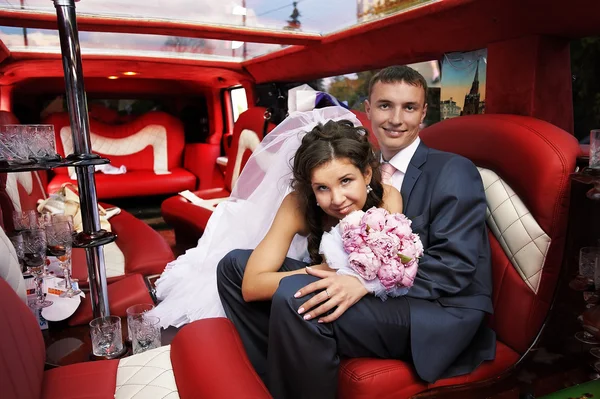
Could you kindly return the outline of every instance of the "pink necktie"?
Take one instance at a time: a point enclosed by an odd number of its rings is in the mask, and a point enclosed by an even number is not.
[[[392,165],[391,164],[386,162],[382,164],[380,168],[382,177],[382,182],[385,184],[391,185],[392,183],[392,177],[394,173],[395,173],[397,169]]]

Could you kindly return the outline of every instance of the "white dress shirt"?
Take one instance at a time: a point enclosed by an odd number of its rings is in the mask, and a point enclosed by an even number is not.
[[[418,136],[411,144],[399,152],[393,157],[389,161],[390,164],[396,168],[396,170],[392,176],[392,185],[399,191],[401,191],[402,183],[409,164],[417,149],[421,141]],[[382,154],[381,159],[381,163],[385,162]]]

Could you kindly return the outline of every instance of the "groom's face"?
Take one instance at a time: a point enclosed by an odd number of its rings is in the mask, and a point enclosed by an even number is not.
[[[425,93],[423,87],[411,85],[403,81],[387,83],[379,81],[373,87],[369,99],[365,103],[365,110],[371,122],[371,128],[377,139],[385,160],[389,160],[400,151],[412,143],[418,136],[421,124],[425,117],[427,109],[425,102]]]

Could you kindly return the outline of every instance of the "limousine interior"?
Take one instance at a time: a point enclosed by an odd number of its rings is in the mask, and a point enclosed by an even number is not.
[[[234,0],[227,2],[172,0],[140,1],[54,0],[57,8],[75,6],[78,46],[87,102],[78,112],[90,122],[86,132],[74,125],[73,83],[68,77],[62,22],[50,0],[22,0],[0,3],[0,125],[53,125],[56,151],[63,159],[79,151],[76,135],[86,133],[93,153],[111,162],[96,169],[92,195],[116,240],[104,248],[102,279],[110,314],[126,318],[126,309],[136,303],[155,302],[153,284],[169,262],[197,244],[216,205],[228,197],[253,147],[287,115],[288,90],[305,83],[339,97],[369,130],[370,124],[363,106],[369,76],[388,65],[411,65],[424,74],[429,84],[430,112],[420,138],[431,147],[464,155],[481,169],[488,200],[488,225],[493,260],[494,314],[487,321],[497,334],[497,357],[469,374],[429,384],[419,379],[411,365],[400,360],[343,359],[337,388],[339,398],[506,398],[541,397],[566,388],[599,392],[600,360],[594,356],[600,323],[595,306],[599,297],[590,281],[581,286],[580,247],[600,247],[600,180],[588,166],[590,129],[599,128],[600,79],[595,75],[600,62],[600,4],[595,0],[377,0],[285,1]],[[0,165],[0,276],[0,385],[5,398],[224,398],[271,398],[249,363],[234,326],[226,319],[199,320],[182,328],[163,330],[163,346],[151,353],[92,361],[88,323],[98,315],[93,285],[97,275],[90,276],[90,250],[73,248],[72,275],[87,294],[69,319],[47,323],[40,333],[39,321],[15,293],[25,282],[14,261],[7,234],[16,229],[14,215],[30,210],[43,211],[56,192],[79,191],[84,219],[87,208],[81,192],[90,189],[73,163],[22,168]],[[461,98],[443,96],[454,89],[444,68],[453,66],[469,79]],[[478,103],[470,112],[463,97],[470,94]]]

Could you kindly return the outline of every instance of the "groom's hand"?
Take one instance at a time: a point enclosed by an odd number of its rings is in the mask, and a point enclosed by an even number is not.
[[[322,278],[304,287],[295,294],[296,298],[302,297],[311,293],[321,291],[313,296],[310,300],[301,305],[297,312],[304,315],[304,319],[309,320],[318,317],[334,308],[336,308],[332,313],[324,317],[318,319],[318,323],[326,323],[331,322],[337,319],[349,308],[357,302],[369,292],[356,277],[344,275],[339,275],[334,271],[311,267],[306,267],[307,274]]]

